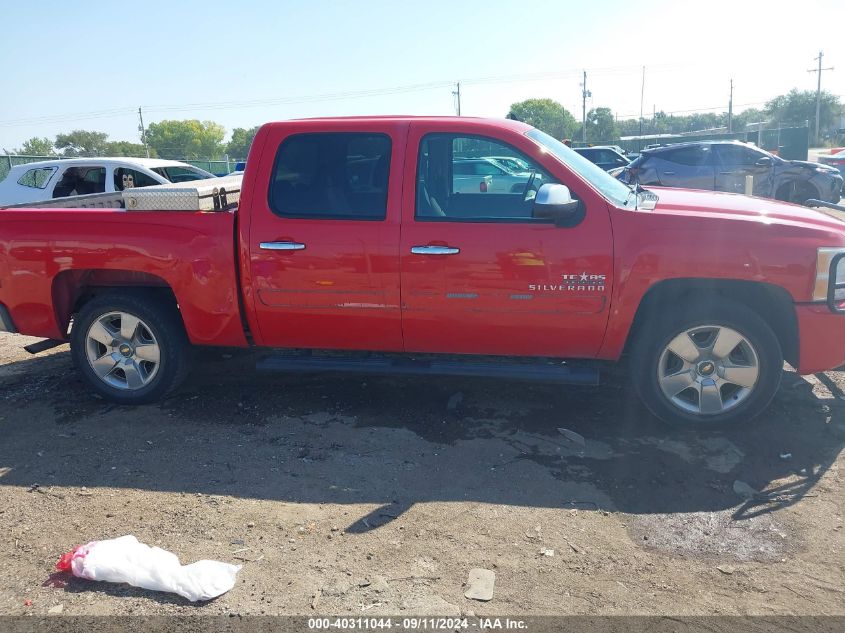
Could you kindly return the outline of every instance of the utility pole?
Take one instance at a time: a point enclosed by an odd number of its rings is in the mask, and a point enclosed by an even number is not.
[[[591,92],[587,90],[587,76],[586,71],[583,71],[582,94],[582,141],[586,144],[587,139],[586,116],[586,99],[591,96]]]
[[[456,101],[456,112],[457,116],[461,116],[461,93],[460,82],[456,82],[456,90],[452,92],[453,97],[455,97]]]
[[[731,77],[730,82],[730,94],[729,98],[728,119],[728,133],[732,133],[732,127],[733,105],[732,107],[733,99],[733,80]]]
[[[639,135],[642,136],[643,130],[643,115],[644,93],[645,71],[645,66],[643,66],[642,71],[641,99],[640,118]]]
[[[142,109],[143,108],[139,107],[138,111],[140,122],[139,130],[141,131],[142,139],[144,146],[147,159],[150,158],[149,148],[147,144],[145,128],[142,113]]]
[[[823,51],[820,51],[818,57],[813,59],[818,61],[818,68],[809,70],[807,71],[811,73],[818,72],[817,83],[816,107],[815,116],[815,142],[817,146],[819,143],[820,110],[821,84],[822,72],[828,70],[833,70],[833,67],[823,68],[822,69]]]

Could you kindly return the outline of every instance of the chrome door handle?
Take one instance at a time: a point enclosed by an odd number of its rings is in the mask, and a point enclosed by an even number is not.
[[[460,252],[459,248],[449,246],[428,245],[424,246],[414,246],[410,249],[412,254],[432,255],[450,255],[457,254]]]
[[[666,175],[674,175],[677,173],[673,171],[664,171],[663,174]]]
[[[260,249],[269,250],[302,250],[306,248],[306,244],[302,243],[286,241],[280,242],[261,242],[259,245]]]

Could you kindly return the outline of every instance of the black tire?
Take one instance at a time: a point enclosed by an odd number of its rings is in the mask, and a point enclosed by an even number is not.
[[[74,362],[86,383],[97,393],[109,401],[121,404],[141,404],[156,401],[178,387],[188,374],[190,363],[190,346],[179,313],[175,306],[151,292],[122,291],[99,296],[86,303],[75,317],[70,337],[71,353]],[[145,336],[150,334],[159,352],[159,361],[153,364],[146,361],[139,361],[155,368],[144,385],[130,389],[128,377],[124,376],[127,386],[123,388],[114,386],[98,375],[89,359],[89,330],[94,324],[112,313],[124,313],[139,319]],[[110,378],[118,383],[121,370],[116,362],[117,372],[112,372]],[[115,350],[109,357],[114,357],[119,353]],[[90,344],[97,346],[96,342],[91,339]],[[103,351],[110,349],[101,344]]]
[[[725,299],[712,301],[657,307],[646,314],[632,345],[630,364],[632,382],[641,400],[652,413],[665,422],[690,429],[714,429],[726,427],[738,428],[746,425],[767,407],[779,387],[783,371],[783,352],[775,333],[756,312],[737,302]],[[730,328],[743,337],[756,356],[757,379],[754,385],[746,392],[730,384],[724,386],[728,392],[718,392],[727,409],[719,413],[689,412],[678,405],[664,393],[659,377],[662,370],[661,358],[667,358],[664,352],[677,335],[699,327],[706,337],[709,326]],[[710,367],[702,365],[702,360],[690,374],[697,380],[705,379],[697,368],[713,371]],[[695,396],[695,388],[685,393]],[[715,377],[719,372],[707,374]],[[729,392],[735,388],[734,396]],[[684,398],[683,392],[677,399]]]
[[[811,184],[801,181],[791,181],[780,186],[776,194],[776,199],[783,201],[801,205],[805,204],[808,199],[818,199],[819,195],[815,187]]]

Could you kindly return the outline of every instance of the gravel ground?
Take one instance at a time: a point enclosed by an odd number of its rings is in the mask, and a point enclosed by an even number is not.
[[[203,350],[196,371],[180,391],[156,406],[119,407],[91,397],[73,371],[66,346],[34,358],[21,351],[26,338],[3,334],[0,345],[0,614],[128,615],[143,614],[474,614],[845,615],[843,449],[845,438],[845,374],[835,372],[802,378],[787,370],[778,397],[753,429],[701,436],[667,429],[645,412],[629,390],[622,370],[606,371],[602,388],[563,387],[476,379],[297,376],[255,373],[255,354]],[[206,557],[244,565],[234,590],[204,605],[126,586],[84,581],[53,572],[57,557],[77,544],[126,534],[173,551],[186,563]],[[487,603],[463,597],[471,568],[495,571],[495,596]],[[734,491],[737,479],[765,493],[747,501]],[[558,431],[559,426],[584,436],[584,446]]]

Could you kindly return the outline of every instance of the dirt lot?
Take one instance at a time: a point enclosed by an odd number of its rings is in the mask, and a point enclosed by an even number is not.
[[[629,391],[624,374],[612,371],[601,388],[566,388],[489,380],[257,374],[252,354],[203,351],[197,371],[178,393],[159,405],[121,408],[91,397],[74,373],[66,348],[31,358],[20,349],[26,339],[2,334],[0,354],[0,614],[44,614],[61,604],[63,614],[443,614],[845,614],[845,549],[844,530],[845,374],[833,373],[803,379],[787,371],[779,396],[756,428],[731,434],[693,435],[667,430],[644,411]],[[205,558],[244,563],[236,588],[219,599],[199,606],[169,595],[54,575],[56,557],[76,544],[125,534],[176,552],[184,562]],[[495,597],[489,603],[470,601],[463,596],[470,567],[496,571]],[[747,501],[733,490],[736,479],[767,493]],[[585,436],[585,446],[567,440],[558,426]]]

